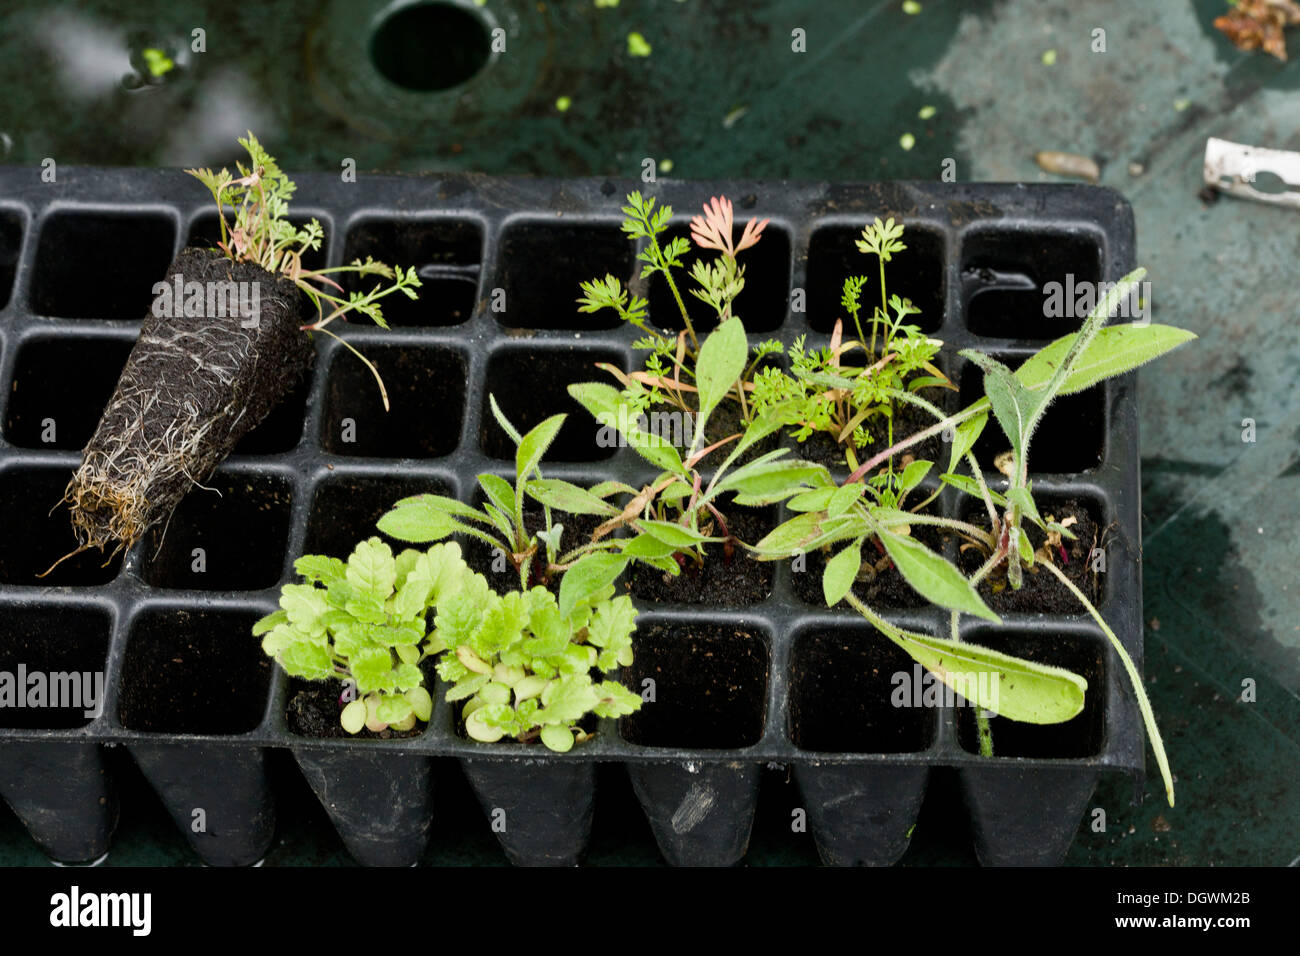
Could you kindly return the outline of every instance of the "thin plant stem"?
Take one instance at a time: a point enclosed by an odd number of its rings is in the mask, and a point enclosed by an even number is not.
[[[1061,581],[1081,603],[1108,638],[1122,662],[1132,685],[1162,777],[1169,806],[1175,806],[1174,790],[1171,772],[1161,736],[1148,698],[1143,685],[1141,676],[1126,649],[1095,607],[1075,584],[1057,567],[1049,561],[1037,562],[1045,567]]]

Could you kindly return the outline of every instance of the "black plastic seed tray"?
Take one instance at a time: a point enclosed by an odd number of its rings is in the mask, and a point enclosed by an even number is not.
[[[113,387],[167,264],[184,245],[210,243],[216,223],[202,187],[179,171],[60,168],[54,185],[29,168],[0,168],[0,671],[103,672],[107,682],[103,711],[0,708],[0,791],[53,858],[84,861],[105,851],[116,813],[100,747],[125,744],[206,862],[253,863],[270,845],[275,806],[262,768],[267,748],[291,749],[355,857],[371,864],[416,861],[429,835],[431,760],[459,758],[511,857],[518,862],[573,862],[581,856],[593,802],[593,760],[625,763],[665,855],[673,863],[733,863],[744,857],[763,764],[792,766],[819,850],[827,862],[889,864],[903,854],[933,767],[957,767],[984,863],[1048,863],[1064,856],[1100,772],[1142,773],[1143,744],[1136,704],[1103,634],[1082,614],[1005,613],[1003,627],[966,619],[962,638],[1081,671],[1091,684],[1085,712],[1062,727],[995,727],[998,757],[979,757],[969,706],[893,707],[894,682],[913,665],[852,612],[824,608],[812,569],[736,561],[737,572],[758,573],[765,597],[743,606],[642,602],[630,687],[654,680],[655,701],[564,756],[517,744],[480,745],[463,737],[441,692],[428,729],[409,740],[308,739],[291,733],[285,716],[291,683],[264,658],[248,626],[275,606],[296,554],[323,550],[344,557],[396,498],[433,489],[473,501],[478,472],[511,473],[514,447],[487,410],[489,392],[521,429],[561,410],[571,413],[544,468],[549,475],[587,484],[612,477],[641,484],[652,472],[631,450],[601,446],[596,425],[565,393],[570,382],[606,379],[593,363],[634,366],[633,330],[575,310],[578,281],[608,272],[637,282],[636,248],[618,228],[624,194],[637,187],[673,206],[680,230],[711,195],[731,196],[738,218],[771,218],[762,242],[744,254],[748,284],[736,307],[753,337],[827,343],[845,275],[875,270],[852,241],[875,215],[904,221],[908,249],[889,266],[890,291],[914,299],[923,329],[946,343],[940,361],[962,391],[946,393],[950,411],[979,393],[978,375],[956,353],[974,346],[1012,363],[1080,323],[1043,315],[1046,282],[1115,280],[1134,266],[1134,227],[1128,203],[1109,189],[1055,185],[612,182],[488,178],[300,175],[294,215],[321,219],[331,266],[364,254],[417,267],[425,283],[418,304],[390,298],[390,332],[355,325],[343,333],[381,369],[393,406],[385,415],[367,369],[334,341],[319,336],[313,373],[174,514],[167,528],[112,562],[82,554],[42,580],[35,576],[74,545],[60,495]],[[1136,389],[1132,374],[1061,401],[1050,413],[1031,464],[1040,506],[1077,498],[1104,532],[1103,613],[1139,663],[1142,655]],[[938,608],[883,608],[898,623],[942,636],[949,622]],[[652,319],[674,329],[678,320],[659,290],[650,290]],[[1000,449],[992,425],[976,452],[989,464]],[[970,506],[946,489],[936,507],[952,515]],[[759,517],[774,524],[787,516],[772,508]]]

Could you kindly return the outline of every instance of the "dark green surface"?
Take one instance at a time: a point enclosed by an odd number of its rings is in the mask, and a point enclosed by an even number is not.
[[[953,158],[959,179],[1044,180],[1031,155],[1042,148],[1093,154],[1103,162],[1103,183],[1123,190],[1136,208],[1140,262],[1150,269],[1155,320],[1193,329],[1201,340],[1141,374],[1148,685],[1178,779],[1179,806],[1171,812],[1152,785],[1140,809],[1123,780],[1105,781],[1094,802],[1108,814],[1106,833],[1082,826],[1068,860],[1081,864],[1290,864],[1300,859],[1300,583],[1295,572],[1300,528],[1300,333],[1296,303],[1300,212],[1227,199],[1207,206],[1196,197],[1206,136],[1300,150],[1300,65],[1235,52],[1210,26],[1220,1],[924,3],[920,16],[904,16],[900,3],[627,0],[611,11],[581,0],[544,4],[488,0],[486,12],[506,30],[506,50],[468,85],[442,93],[410,93],[388,86],[367,58],[368,24],[380,2],[198,4],[148,0],[127,5],[10,0],[0,22],[0,162],[212,165],[234,160],[233,137],[251,126],[287,168],[337,169],[348,156],[361,168],[635,176],[646,158],[673,160],[673,176],[813,179],[938,178],[943,159]],[[126,769],[127,811],[110,863],[194,863],[154,796]],[[304,785],[284,766],[281,832],[268,864],[343,863],[347,858]],[[591,862],[655,863],[652,840],[622,774],[603,776]],[[440,829],[430,863],[501,862],[485,823],[453,767],[440,780]],[[766,777],[749,863],[813,863],[810,837],[788,830],[795,789],[773,770]],[[942,775],[934,782],[905,864],[971,863],[964,817]],[[179,53],[194,27],[207,29],[207,49],[158,86],[128,93],[119,83],[134,50],[155,44]],[[0,863],[37,863],[42,859],[11,814],[0,814]],[[635,28],[653,45],[648,58],[628,57],[625,35]],[[1258,682],[1257,703],[1237,702],[1245,678]],[[1240,441],[1244,418],[1257,422],[1257,442]],[[806,31],[807,52],[790,50],[794,28]],[[1106,53],[1091,51],[1094,28],[1106,30]],[[923,104],[938,110],[928,122],[916,118]],[[917,139],[910,152],[898,145],[904,132]],[[567,113],[553,107],[562,94],[573,101]]]

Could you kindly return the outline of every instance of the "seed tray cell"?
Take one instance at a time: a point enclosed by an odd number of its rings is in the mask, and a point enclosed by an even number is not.
[[[65,511],[55,507],[105,400],[155,284],[185,241],[212,243],[214,223],[202,189],[181,171],[61,168],[58,188],[34,186],[30,171],[0,168],[0,576],[0,662],[23,652],[28,668],[59,669],[53,636],[74,634],[106,668],[107,706],[89,721],[0,728],[0,789],[48,851],[66,860],[98,855],[112,828],[97,747],[126,745],[178,820],[243,788],[240,827],[190,840],[209,862],[252,862],[267,848],[274,819],[261,767],[268,748],[290,749],[328,809],[328,780],[343,765],[404,774],[402,806],[426,840],[428,761],[460,759],[485,806],[518,813],[506,850],[516,862],[570,862],[579,858],[592,804],[592,761],[624,763],[670,862],[731,863],[743,857],[763,763],[792,766],[822,858],[835,863],[893,863],[904,851],[933,766],[956,768],[971,812],[978,853],[985,862],[1051,862],[1065,853],[1100,772],[1142,773],[1142,727],[1120,664],[1095,626],[1079,614],[1005,613],[1003,628],[963,619],[962,637],[1083,670],[1092,691],[1081,718],[1043,733],[1006,730],[1009,752],[978,756],[969,706],[891,707],[892,680],[912,664],[851,611],[800,600],[792,562],[775,563],[769,595],[745,607],[641,601],[635,664],[621,676],[639,691],[652,679],[656,701],[622,722],[597,721],[594,738],[565,755],[505,742],[486,746],[464,739],[436,681],[434,715],[421,733],[397,740],[315,739],[292,734],[286,715],[290,684],[248,633],[252,619],[271,610],[299,552],[345,554],[396,498],[427,490],[474,500],[476,474],[507,469],[514,449],[489,412],[489,392],[521,429],[561,411],[571,416],[543,467],[547,475],[587,485],[610,478],[643,485],[654,471],[631,450],[597,442],[597,425],[564,392],[570,382],[607,379],[594,363],[636,368],[635,331],[577,311],[578,280],[612,273],[649,298],[655,323],[676,328],[662,291],[641,282],[635,246],[618,227],[623,196],[637,187],[674,207],[678,231],[711,195],[732,196],[739,226],[752,216],[773,220],[759,246],[742,254],[749,285],[737,308],[755,341],[806,336],[810,349],[828,344],[845,276],[867,274],[866,302],[877,292],[875,265],[852,242],[875,215],[904,222],[908,249],[888,265],[889,289],[921,306],[920,326],[945,343],[939,360],[970,401],[980,383],[958,351],[974,346],[1012,363],[1067,329],[1041,317],[1041,284],[1066,274],[1115,281],[1134,266],[1133,215],[1117,192],[1078,185],[698,183],[367,176],[347,185],[324,173],[299,176],[295,213],[318,216],[327,229],[322,261],[334,266],[364,254],[416,268],[425,283],[422,301],[393,308],[391,331],[350,323],[339,331],[381,369],[393,410],[385,414],[371,373],[336,341],[320,335],[312,375],[160,529],[124,556],[78,555],[41,580],[34,576],[73,546]],[[1061,442],[1045,431],[1031,463],[1040,500],[1085,499],[1107,528],[1103,614],[1140,666],[1142,652],[1136,389],[1132,374],[1065,400],[1049,414],[1070,424]],[[20,767],[60,767],[85,785],[49,796],[58,805],[102,807],[80,835],[54,830],[13,783]],[[356,833],[332,810],[349,849],[364,862],[410,861],[391,831]],[[898,625],[947,635],[948,615],[925,605],[885,610]],[[939,514],[963,515],[967,505],[949,488],[933,504]],[[988,465],[1001,449],[992,424],[976,453]],[[535,788],[532,805],[501,789],[513,783]],[[45,418],[56,420],[57,440],[41,440]],[[22,643],[36,628],[50,644]]]

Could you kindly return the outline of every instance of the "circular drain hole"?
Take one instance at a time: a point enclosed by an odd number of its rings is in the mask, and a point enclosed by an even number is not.
[[[380,23],[372,38],[370,52],[373,63],[382,75],[399,86],[421,92],[447,89],[468,81],[484,66],[490,56],[490,39],[485,24],[467,9],[447,3],[421,3],[396,9]]]

